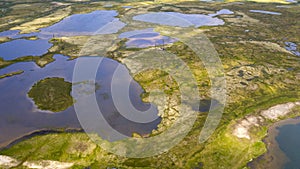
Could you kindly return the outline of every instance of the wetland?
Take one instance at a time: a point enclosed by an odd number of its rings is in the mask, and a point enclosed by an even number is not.
[[[270,1],[167,1],[114,1],[110,2],[96,1],[15,1],[0,1],[0,102],[0,168],[171,168],[297,168],[299,164],[299,102],[300,91],[299,24],[300,10],[299,2],[282,0]],[[108,145],[112,135],[107,128],[102,128],[102,134],[91,137],[92,133],[84,133],[74,106],[78,101],[72,92],[74,86],[80,88],[84,97],[94,93],[98,107],[110,127],[127,137],[135,139],[150,139],[167,131],[183,117],[189,117],[189,112],[196,111],[195,122],[185,138],[171,149],[156,156],[144,158],[130,158],[117,155],[107,151],[101,145]],[[207,141],[199,143],[199,136],[211,111],[223,105],[222,100],[216,100],[211,92],[212,85],[206,65],[197,55],[194,48],[184,43],[181,39],[183,35],[195,41],[199,34],[204,34],[212,45],[222,63],[223,73],[226,80],[226,105],[219,124]],[[199,104],[185,104],[180,96],[181,88],[188,84],[180,84],[166,71],[151,69],[135,74],[136,69],[143,67],[137,62],[130,62],[131,56],[150,51],[166,52],[175,55],[187,65],[194,77],[199,94]],[[140,123],[127,119],[115,103],[111,84],[115,81],[120,93],[128,87],[128,101],[138,112],[146,112],[151,106],[155,119],[149,123]],[[96,57],[102,59],[93,82],[86,81],[74,82],[74,70],[81,59],[90,61],[82,68],[88,72],[92,70],[93,61]],[[160,62],[145,57],[143,61],[151,66]],[[118,152],[129,153],[122,146],[117,148]],[[178,72],[184,72],[181,67],[173,63]],[[185,105],[183,113],[179,112],[181,104]],[[117,69],[122,76],[115,79]],[[88,131],[98,130],[95,124]],[[169,137],[175,137],[181,130]],[[93,137],[100,141],[97,145]],[[167,100],[159,98],[163,95]],[[154,58],[159,56],[146,55]],[[169,59],[169,55],[162,55]],[[208,54],[202,50],[203,55]]]

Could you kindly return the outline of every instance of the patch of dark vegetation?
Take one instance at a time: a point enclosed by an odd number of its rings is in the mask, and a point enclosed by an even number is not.
[[[39,109],[49,111],[56,112],[60,112],[67,109],[69,107],[73,105],[73,99],[71,95],[70,96],[72,85],[71,83],[67,82],[62,78],[47,78],[38,82],[32,87],[28,93],[28,96],[33,99],[33,100]]]

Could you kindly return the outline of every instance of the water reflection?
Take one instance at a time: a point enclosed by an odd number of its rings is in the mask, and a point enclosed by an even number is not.
[[[3,69],[0,69],[0,75],[18,70],[24,70],[24,73],[20,75],[2,79],[0,81],[0,101],[1,110],[0,115],[0,146],[2,146],[13,140],[30,132],[43,129],[64,128],[80,128],[80,126],[73,106],[62,112],[58,113],[48,113],[38,110],[30,98],[28,98],[27,93],[33,84],[48,77],[61,77],[70,82],[72,81],[73,70],[76,60],[68,60],[68,58],[60,55],[55,55],[56,61],[48,65],[44,68],[40,68],[31,62],[27,63],[18,63]],[[130,122],[119,114],[112,101],[110,91],[110,84],[111,78],[116,67],[121,64],[113,60],[105,58],[98,71],[96,89],[96,94],[98,103],[106,119],[111,126],[120,132],[131,137],[132,132],[136,132],[142,134],[148,134],[160,124],[160,119],[148,124],[141,124]],[[130,95],[131,101],[136,108],[143,110],[149,105],[142,102],[140,96],[144,90],[134,80],[130,87]]]
[[[104,10],[100,11],[95,11],[90,13],[84,14],[76,14],[72,15],[53,25],[45,28],[42,28],[40,32],[36,32],[25,34],[18,34],[21,32],[18,30],[11,30],[5,31],[0,33],[0,37],[8,37],[12,39],[17,39],[12,41],[0,44],[0,56],[6,60],[12,60],[24,56],[40,56],[48,52],[48,50],[52,45],[48,41],[52,38],[58,36],[72,36],[83,35],[106,34],[111,34],[117,32],[125,26],[125,23],[122,22],[117,18],[118,12],[113,10]],[[21,39],[28,37],[38,37],[38,40],[31,40]]]
[[[26,56],[40,56],[48,52],[48,49],[53,45],[47,41],[49,40],[40,39],[38,40],[30,40],[22,39],[18,39],[9,42],[0,44],[0,57],[4,58],[4,60],[11,60],[15,59],[19,57]]]
[[[72,15],[53,25],[46,28],[41,28],[42,34],[52,34],[56,36],[64,36],[87,35],[92,35],[96,33],[97,34],[110,34],[118,32],[119,30],[125,26],[125,23],[123,23],[117,18],[118,12],[117,12],[113,10],[109,11],[105,10],[99,11],[94,11],[90,13],[84,14],[76,14]],[[104,27],[108,25],[109,23],[110,27]],[[99,29],[103,29],[101,28],[106,28],[100,31],[99,30]]]

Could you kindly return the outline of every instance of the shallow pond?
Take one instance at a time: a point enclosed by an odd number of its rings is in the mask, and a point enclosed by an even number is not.
[[[188,27],[192,26],[196,27],[207,26],[213,26],[224,25],[225,23],[223,20],[209,15],[199,14],[186,14],[175,12],[158,12],[154,13],[150,13],[138,15],[133,17],[134,20],[152,23],[158,24],[171,26]]]
[[[234,14],[234,12],[228,9],[223,9],[218,11],[214,14],[209,14],[209,16],[213,16],[224,15],[230,15]]]
[[[126,43],[126,47],[129,48],[144,48],[152,46],[156,46],[170,44],[175,42],[178,41],[177,39],[165,36],[160,35],[159,33],[155,32],[153,28],[148,28],[150,29],[139,30],[122,33],[119,37],[120,38],[124,38],[128,39]]]
[[[300,52],[298,51],[298,47],[296,46],[299,46],[295,43],[291,42],[285,42],[285,46],[286,44],[285,49],[287,50],[294,54],[294,55],[299,56],[300,56]]]
[[[19,57],[26,56],[40,56],[48,52],[48,49],[53,45],[47,41],[49,40],[42,39],[34,40],[18,39],[12,41],[0,44],[0,57],[4,58],[4,60],[11,60],[15,59]]]
[[[68,61],[68,58],[60,55],[55,55],[56,61],[48,65],[44,68],[40,68],[33,63],[18,63],[4,69],[0,69],[0,75],[19,70],[24,70],[24,74],[6,78],[0,80],[0,101],[1,99],[0,105],[1,109],[0,114],[0,147],[11,141],[16,139],[28,133],[38,130],[44,129],[67,128],[79,128],[81,127],[79,123],[73,106],[62,112],[58,113],[51,113],[43,111],[37,109],[31,99],[27,97],[27,93],[34,83],[48,77],[61,77],[70,82],[72,81],[73,68],[76,60]],[[98,70],[96,86],[98,86],[96,92],[97,100],[105,118],[111,126],[120,132],[130,137],[134,131],[141,134],[148,134],[160,124],[160,118],[152,122],[145,124],[131,122],[120,115],[114,106],[110,92],[110,81],[116,67],[120,65],[119,63],[106,57],[101,64]],[[140,96],[142,94],[143,90],[139,84],[133,81],[130,86],[130,98],[132,103],[137,109],[142,110],[147,109],[149,105],[141,101]]]
[[[250,12],[255,13],[269,14],[272,15],[281,15],[281,13],[277,12],[268,11],[262,10],[249,10]]]

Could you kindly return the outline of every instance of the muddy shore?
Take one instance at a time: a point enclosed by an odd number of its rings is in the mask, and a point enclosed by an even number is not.
[[[267,152],[264,154],[255,159],[249,163],[248,162],[248,167],[252,169],[272,168],[273,169],[281,169],[289,160],[287,156],[285,154],[280,148],[278,143],[276,140],[277,135],[278,137],[279,132],[278,128],[285,125],[296,124],[300,123],[300,117],[299,117],[291,119],[283,120],[273,124],[268,130],[268,134],[267,135],[263,140],[263,141],[267,147]]]

